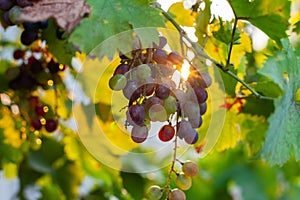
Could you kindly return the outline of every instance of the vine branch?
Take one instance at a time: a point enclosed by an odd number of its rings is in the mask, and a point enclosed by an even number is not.
[[[230,62],[230,57],[232,52],[233,44],[234,37],[237,25],[238,20],[237,16],[235,19],[230,46],[227,61],[225,66],[212,58],[206,54],[198,44],[194,42],[188,37],[186,33],[182,28],[167,12],[162,9],[160,4],[156,2],[151,4],[154,7],[160,10],[165,18],[170,21],[177,30],[182,38],[185,38],[190,44],[198,56],[201,56],[207,59],[213,63],[213,64],[219,68],[225,73],[229,75],[246,87],[254,95],[259,99],[268,100],[274,100],[274,98],[268,97],[266,97],[260,94],[247,83],[241,79],[239,77],[229,70]]]

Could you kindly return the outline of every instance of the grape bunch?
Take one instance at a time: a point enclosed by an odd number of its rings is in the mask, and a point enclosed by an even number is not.
[[[191,178],[197,175],[199,171],[197,164],[189,160],[188,160],[184,162],[180,162],[181,166],[181,171],[183,172],[179,172],[173,171],[176,175],[175,183],[178,188],[175,188],[171,189],[169,185],[164,186],[166,187],[161,187],[156,185],[150,186],[147,191],[147,199],[150,200],[158,200],[162,198],[163,196],[164,191],[167,191],[167,195],[166,195],[168,200],[185,200],[186,196],[183,190],[187,190],[191,187],[192,183],[192,179]]]
[[[109,81],[110,88],[115,91],[122,91],[123,95],[128,99],[128,104],[126,112],[126,118],[125,127],[131,126],[131,137],[134,142],[141,143],[146,140],[151,126],[151,122],[161,122],[165,123],[158,132],[158,137],[161,141],[166,142],[171,141],[175,136],[183,140],[188,144],[195,144],[199,138],[196,129],[202,126],[202,117],[205,113],[207,108],[206,102],[208,95],[206,88],[210,86],[212,82],[211,77],[206,73],[201,73],[196,69],[192,63],[185,60],[183,56],[174,51],[168,53],[164,48],[167,43],[167,39],[160,35],[158,44],[153,43],[152,48],[142,48],[139,39],[136,37],[133,47],[135,49],[127,54],[120,53],[120,62]],[[174,79],[174,74],[180,72],[183,62],[189,62],[191,67],[189,76],[186,81],[181,77],[179,81]]]
[[[40,130],[43,126],[47,132],[52,132],[56,130],[58,126],[57,112],[49,106],[43,103],[39,98],[37,94],[37,89],[44,90],[54,89],[57,86],[62,83],[60,72],[65,70],[66,66],[57,62],[55,57],[54,57],[48,52],[47,47],[36,46],[32,46],[21,49],[16,49],[13,54],[14,59],[18,65],[9,67],[6,72],[6,78],[8,83],[8,87],[14,91],[13,95],[10,97],[17,103],[20,108],[21,113],[28,122],[29,120],[31,127],[35,130]],[[22,101],[23,99],[27,99],[27,101]]]

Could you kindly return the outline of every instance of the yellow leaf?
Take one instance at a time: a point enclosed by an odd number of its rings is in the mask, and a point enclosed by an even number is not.
[[[188,26],[192,27],[194,25],[195,21],[195,13],[194,13],[191,11],[184,8],[183,3],[184,2],[180,2],[172,4],[168,11],[169,12],[174,15],[175,15],[175,21],[181,25],[184,26]]]
[[[58,94],[56,97],[55,90],[46,90],[44,95],[41,99],[43,102],[49,105],[53,108],[55,108],[57,105],[57,113],[59,116],[63,118],[67,118],[69,113],[67,108],[66,108],[64,100],[67,98],[63,96],[66,94],[62,94],[58,92]]]
[[[5,177],[8,178],[13,178],[17,177],[18,173],[18,168],[16,164],[12,163],[3,163],[3,168]]]
[[[300,88],[298,88],[298,89],[295,96],[295,100],[296,102],[300,102]]]

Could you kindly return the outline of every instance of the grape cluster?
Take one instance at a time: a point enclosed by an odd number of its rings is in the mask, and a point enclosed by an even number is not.
[[[212,82],[211,77],[206,73],[200,73],[190,62],[191,68],[190,74],[187,80],[181,78],[178,84],[174,78],[174,73],[180,71],[183,63],[187,62],[180,54],[175,51],[168,53],[164,48],[167,43],[167,39],[161,35],[159,38],[159,44],[155,44],[150,48],[142,48],[137,37],[133,47],[137,47],[127,55],[120,53],[120,62],[109,81],[109,85],[112,90],[118,91],[122,91],[124,95],[129,101],[126,113],[126,127],[132,126],[131,133],[132,140],[137,143],[142,143],[147,139],[150,126],[150,122],[163,122],[168,123],[161,127],[158,134],[158,138],[165,143],[177,136],[189,144],[195,144],[199,138],[196,129],[202,125],[202,117],[205,113],[207,108],[206,102],[208,95],[206,88],[210,86]]]
[[[13,54],[14,58],[19,65],[8,68],[6,72],[6,76],[9,88],[13,90],[17,96],[13,97],[15,102],[20,102],[19,106],[23,112],[26,112],[25,116],[29,119],[31,126],[34,130],[40,130],[43,126],[47,132],[52,132],[56,130],[58,126],[58,122],[56,114],[51,107],[44,104],[40,100],[36,93],[38,88],[45,90],[50,89],[62,83],[62,80],[59,72],[65,70],[65,65],[58,63],[54,57],[49,53],[46,47],[43,48],[39,46],[40,47],[34,47],[23,49],[16,49]],[[29,101],[21,103],[25,97]]]
[[[182,190],[187,190],[191,187],[192,183],[192,181],[191,177],[193,177],[197,175],[199,171],[197,164],[189,160],[188,160],[184,162],[180,162],[182,172],[178,172],[174,171],[176,175],[175,184],[176,184],[178,188],[171,189],[169,185],[166,186],[162,188],[162,187],[155,185],[149,187],[146,196],[147,194],[147,199],[152,200],[158,200],[162,198],[164,191],[168,191],[167,195],[167,199],[170,200],[185,200],[186,198],[185,194]]]

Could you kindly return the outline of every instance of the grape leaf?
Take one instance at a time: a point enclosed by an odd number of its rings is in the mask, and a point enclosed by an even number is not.
[[[300,32],[300,21],[296,22],[293,26],[295,26],[293,28],[293,32],[295,32],[299,34]]]
[[[210,11],[211,2],[209,0],[205,0],[205,7],[203,11],[202,9],[196,19],[196,36],[197,36],[199,40],[198,42],[201,44],[203,43],[205,36],[207,32],[207,28],[210,21],[211,15],[211,9]]]
[[[49,18],[54,18],[58,25],[69,33],[75,26],[81,22],[82,18],[90,13],[90,9],[88,5],[86,5],[86,0],[67,0],[63,1],[59,0],[40,0],[38,1],[32,1],[32,6],[27,6],[23,8],[17,7],[13,7],[11,15],[15,15],[13,21],[18,23],[27,22],[34,22],[47,20]]]
[[[92,6],[92,13],[89,19],[83,19],[82,23],[74,29],[70,37],[70,41],[78,46],[81,50],[85,52],[89,52],[96,46],[106,39],[119,33],[133,28],[152,27],[159,27],[164,26],[164,18],[160,15],[158,10],[149,6],[149,0],[121,0],[99,1],[91,1],[91,0],[87,2]]]
[[[293,152],[296,160],[300,160],[300,103],[295,101],[295,96],[297,91],[300,86],[300,71],[299,67],[300,63],[300,56],[295,54],[295,51],[287,39],[282,41],[283,46],[283,50],[277,53],[275,57],[269,58],[262,69],[258,72],[271,78],[285,93],[282,97],[277,99],[274,101],[275,111],[268,119],[270,125],[267,134],[266,141],[262,150],[262,154],[272,165],[276,164],[283,165],[290,157]]]
[[[190,10],[185,9],[183,5],[183,2],[179,2],[172,4],[168,11],[170,13],[176,16],[174,18],[176,22],[183,26],[188,26],[192,27],[194,25],[195,19],[195,13]]]
[[[257,0],[253,1],[243,0],[230,0],[229,2],[232,7],[234,11],[236,16],[241,19],[246,20],[250,22],[257,27],[267,34],[270,38],[274,39],[276,42],[280,44],[280,39],[286,37],[286,30],[288,29],[289,25],[290,3],[290,1],[286,1],[278,0],[271,1]]]

